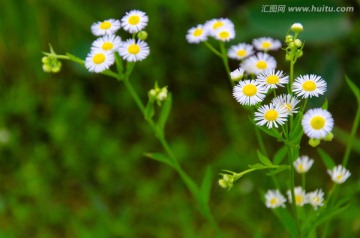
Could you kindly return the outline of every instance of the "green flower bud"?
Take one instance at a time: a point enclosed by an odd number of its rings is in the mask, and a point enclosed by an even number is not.
[[[329,132],[331,133],[329,133],[325,136],[326,137],[322,139],[325,141],[332,141],[332,140],[334,137],[333,133]]]
[[[287,44],[288,43],[289,43],[293,41],[293,36],[291,35],[287,35],[285,40]]]
[[[297,39],[294,41],[294,44],[299,48],[302,46],[302,44],[301,40]]]
[[[310,137],[309,144],[309,145],[313,147],[317,147],[320,143],[320,140],[319,139],[311,138]]]
[[[42,63],[45,64],[49,64],[50,60],[49,61],[49,57],[45,56],[43,57],[42,58]]]
[[[52,72],[52,68],[51,65],[47,64],[43,64],[43,66],[42,67],[44,72],[51,73]]]
[[[303,31],[303,27],[301,23],[295,23],[291,26],[291,30],[295,33],[299,33]]]
[[[291,42],[288,44],[290,48],[294,48],[295,47],[295,43],[293,42]]]
[[[148,35],[149,34],[145,31],[140,31],[137,35],[137,36],[140,40],[144,40],[145,41],[147,39]]]
[[[292,55],[289,53],[287,53],[285,57],[286,61],[291,61],[292,59]]]
[[[228,186],[227,181],[226,181],[223,179],[219,179],[218,183],[220,187],[224,188],[225,190]]]

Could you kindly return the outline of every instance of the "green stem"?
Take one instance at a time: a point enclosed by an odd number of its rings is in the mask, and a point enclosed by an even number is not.
[[[261,133],[257,127],[255,125],[254,130],[255,128],[255,133],[260,149],[261,153],[265,155],[266,156],[267,156],[267,152],[263,139],[261,135]]]
[[[227,51],[225,47],[224,42],[220,41],[221,56],[226,72],[228,76],[228,78],[230,81],[231,86],[234,87],[235,85],[234,81],[231,79],[230,72],[231,72],[228,64],[228,60]]]
[[[204,43],[206,47],[216,55],[221,58],[222,58],[222,54],[217,50],[209,43],[206,41]]]
[[[297,226],[298,231],[300,230],[299,227],[299,220],[297,212],[296,201],[295,194],[295,190],[294,179],[295,181],[294,168],[293,163],[295,159],[294,156],[294,150],[292,147],[292,146],[287,145],[288,149],[288,160],[290,168],[289,174],[290,180],[290,189],[292,201],[292,207],[293,211]]]
[[[353,124],[350,134],[350,136],[347,145],[343,160],[343,164],[342,162],[343,167],[346,167],[348,162],[349,158],[352,148],[353,144],[355,140],[356,134],[360,121],[360,105],[358,105],[358,107],[355,118]]]

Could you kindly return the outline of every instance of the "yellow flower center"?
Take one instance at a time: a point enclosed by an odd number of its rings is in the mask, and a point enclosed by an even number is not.
[[[246,84],[243,88],[243,92],[246,96],[250,97],[255,95],[257,92],[257,87],[255,85],[249,84],[247,86]]]
[[[256,63],[256,67],[262,70],[266,69],[267,68],[267,64],[266,61],[263,61],[261,60]]]
[[[341,175],[343,174],[338,174],[340,175],[337,175],[336,179],[339,180],[341,180],[343,176]]]
[[[128,48],[128,52],[131,54],[137,54],[139,53],[141,49],[140,48],[137,44],[131,44]]]
[[[247,51],[243,49],[241,49],[237,51],[237,55],[241,57],[243,57],[247,55]]]
[[[323,128],[325,124],[325,119],[323,117],[319,116],[315,116],[311,119],[310,123],[312,128],[316,130],[319,130]]]
[[[221,31],[220,33],[219,31],[219,38],[224,39],[228,39],[230,35],[229,32],[225,31]]]
[[[269,75],[266,79],[267,84],[275,84],[279,83],[279,77],[275,75]]]
[[[128,23],[132,25],[137,25],[140,21],[140,17],[136,15],[132,15],[134,16],[130,16],[128,19]]]
[[[302,87],[305,92],[306,91],[310,91],[310,92],[315,90],[316,88],[316,83],[312,82],[314,81],[309,80],[305,82],[302,84]]]
[[[105,60],[105,55],[101,53],[97,53],[99,54],[95,54],[93,58],[93,62],[96,64],[100,64],[104,62]]]
[[[100,25],[100,29],[105,30],[109,29],[112,25],[110,22],[106,21],[104,23],[103,21]]]
[[[113,45],[112,42],[106,42],[102,45],[102,49],[105,50],[109,50],[113,49]]]
[[[277,203],[277,198],[272,198],[270,201],[271,206],[272,205],[276,205]]]
[[[198,37],[202,35],[203,34],[203,30],[201,28],[197,28],[193,33],[193,36]]]
[[[292,106],[290,103],[284,103],[283,106],[286,110],[287,109],[288,112],[291,112],[293,107]]]
[[[267,49],[271,47],[271,43],[267,41],[264,41],[262,44],[262,48],[265,49]]]
[[[304,199],[304,197],[300,195],[296,195],[298,196],[295,196],[296,204],[299,205],[303,203]]]
[[[264,118],[268,121],[275,121],[278,117],[278,112],[276,111],[277,110],[271,109],[269,110],[265,113]]]
[[[299,164],[298,168],[299,172],[303,172],[303,164]]]
[[[223,26],[224,25],[223,22],[219,21],[217,21],[217,22],[213,24],[213,29],[216,29]]]
[[[320,198],[318,197],[314,197],[313,200],[313,202],[317,204],[320,203]]]

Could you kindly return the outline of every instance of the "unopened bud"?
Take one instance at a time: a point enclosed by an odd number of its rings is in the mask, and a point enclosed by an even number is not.
[[[293,41],[293,36],[291,35],[287,35],[285,40],[288,44],[289,43]]]
[[[51,65],[47,64],[43,64],[43,66],[42,67],[44,72],[51,73],[52,72],[52,68]]]
[[[320,143],[320,140],[319,139],[311,138],[310,137],[309,144],[309,145],[313,147],[317,147]]]
[[[302,45],[302,44],[301,40],[297,39],[294,41],[294,42],[296,46],[300,48]]]
[[[50,61],[48,57],[47,56],[43,56],[45,57],[42,57],[42,63],[44,64],[48,64]]]
[[[145,41],[147,39],[148,35],[149,34],[145,31],[140,31],[137,35],[137,36],[140,40],[144,40]]]
[[[303,31],[303,27],[301,23],[295,23],[291,26],[291,30],[296,33],[299,33]]]
[[[333,133],[329,132],[331,133],[329,133],[325,136],[326,137],[322,139],[325,141],[332,141],[332,140],[334,137]]]

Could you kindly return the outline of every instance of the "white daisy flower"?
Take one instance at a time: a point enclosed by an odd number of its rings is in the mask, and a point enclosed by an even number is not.
[[[85,66],[88,70],[89,72],[93,72],[98,73],[103,71],[109,68],[114,62],[115,61],[113,52],[108,51],[104,51],[100,49],[96,49],[98,50],[92,50],[87,56],[85,60]]]
[[[307,203],[307,199],[306,195],[305,190],[303,190],[301,186],[296,186],[294,190],[295,200],[296,205],[301,207]],[[290,203],[292,203],[292,197],[290,189],[289,191],[288,189],[287,193],[289,200]]]
[[[281,48],[281,42],[270,37],[262,37],[260,38],[254,39],[252,43],[254,43],[253,44],[257,50],[267,51],[272,50],[279,50],[277,49]]]
[[[205,30],[212,36],[215,36],[218,29],[223,27],[230,28],[234,29],[234,25],[230,19],[224,18],[220,18],[218,19],[214,19],[207,21],[204,25]]]
[[[293,86],[293,91],[298,97],[302,96],[304,98],[310,98],[314,96],[316,97],[319,95],[323,95],[326,90],[327,86],[326,82],[319,76],[312,74],[310,75],[306,75],[297,77],[294,82],[292,88]]]
[[[296,107],[299,102],[300,102],[296,97],[289,94],[282,94],[272,99],[271,103],[272,103],[275,105],[280,105],[280,106],[285,108],[288,112],[288,115],[291,115],[298,112],[298,107]]]
[[[276,208],[282,206],[280,207],[285,207],[286,198],[281,194],[279,190],[268,190],[265,195],[265,203],[267,208]]]
[[[241,64],[241,67],[245,69],[245,71],[251,74],[256,74],[256,75],[267,70],[274,69],[276,68],[277,64],[275,58],[265,53],[261,52],[257,54],[245,59]]]
[[[189,43],[197,43],[202,42],[207,40],[207,36],[208,36],[205,30],[203,25],[200,24],[195,27],[190,28],[187,33],[186,38]]]
[[[241,60],[245,58],[254,54],[254,50],[252,45],[244,43],[239,43],[241,44],[235,45],[230,47],[228,51],[228,57],[234,59]]]
[[[230,72],[230,78],[235,81],[238,81],[242,79],[244,75],[244,69],[240,68],[236,69],[234,71]]]
[[[315,210],[319,209],[317,208],[323,206],[324,194],[322,190],[320,189],[318,189],[314,191],[306,194],[306,199],[308,203],[312,205]]]
[[[308,137],[317,139],[321,139],[325,137],[326,137],[326,135],[332,131],[334,125],[334,121],[332,117],[331,113],[326,110],[319,108],[314,108],[316,109],[311,109],[307,111],[304,115],[302,120],[302,124],[304,132]]]
[[[221,27],[216,30],[214,35],[215,39],[226,42],[231,40],[235,38],[235,32],[234,28],[230,27]]]
[[[305,173],[309,171],[309,170],[312,166],[314,162],[314,160],[309,158],[308,156],[301,156],[296,160],[295,160],[293,164],[296,171],[301,174],[301,173]]]
[[[100,36],[109,34],[111,35],[115,33],[120,27],[121,25],[119,20],[111,19],[110,19],[100,22],[93,23],[91,26],[91,30],[94,35],[96,36]]]
[[[148,22],[148,17],[145,12],[144,12],[137,10],[131,10],[131,11],[126,13],[126,14],[121,20],[121,25],[125,31],[127,31],[130,33],[136,33],[145,28]]]
[[[266,91],[264,87],[260,85],[258,81],[252,80],[245,80],[240,82],[236,85],[233,90],[233,95],[238,102],[242,105],[254,105],[257,103],[262,101],[265,97]]]
[[[130,62],[141,61],[147,57],[149,55],[150,51],[148,46],[146,42],[139,40],[135,41],[135,39],[129,39],[124,42],[122,42],[120,46],[118,51],[120,55],[121,55],[123,59]]]
[[[117,51],[121,43],[121,39],[119,36],[113,35],[104,35],[93,42],[92,45],[91,49],[94,50],[100,49],[106,51],[110,51],[112,52]]]
[[[259,108],[257,112],[255,112],[255,116],[254,121],[257,121],[255,125],[262,126],[266,124],[266,126],[270,129],[274,127],[277,129],[278,125],[282,125],[286,122],[286,118],[288,114],[286,109],[278,105],[276,106],[272,104],[268,104],[270,105],[264,105]]]
[[[263,84],[266,88],[267,90],[271,89],[275,89],[279,87],[283,87],[285,83],[286,84],[287,84],[289,80],[289,77],[284,74],[283,71],[279,70],[280,71],[275,71],[275,69],[272,69],[265,71],[257,75],[257,80]]]
[[[349,176],[350,178],[351,173],[347,170],[341,165],[337,165],[339,166],[335,166],[332,170],[327,170],[328,174],[330,175],[333,182],[340,184],[344,183],[348,178]]]

